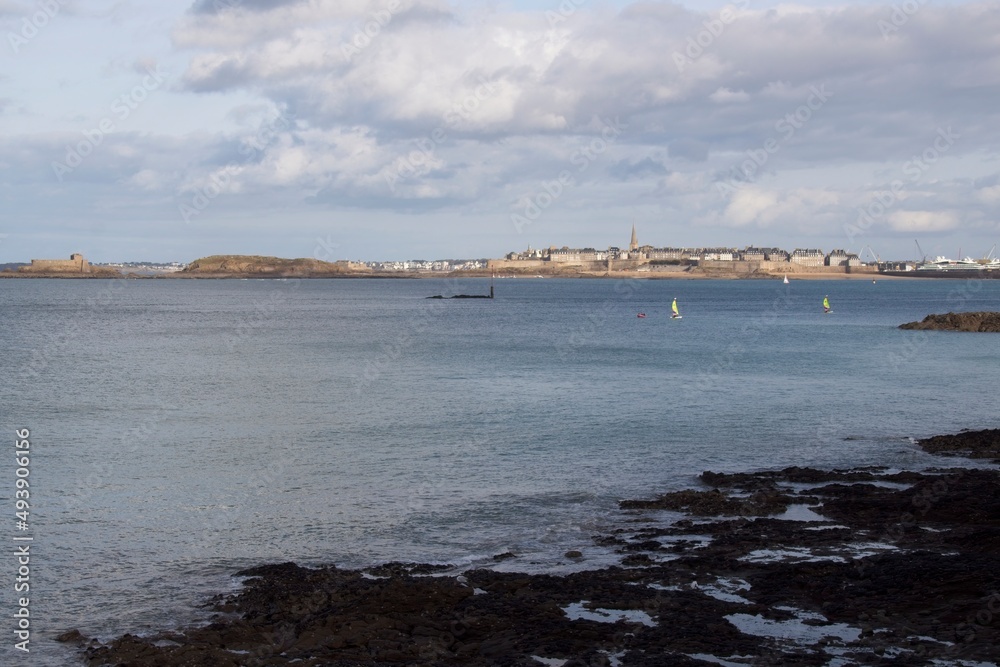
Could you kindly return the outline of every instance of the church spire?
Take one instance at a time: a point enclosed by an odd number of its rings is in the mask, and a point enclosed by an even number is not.
[[[631,239],[629,247],[630,253],[638,250],[639,245],[638,245],[636,229],[635,230],[635,225],[633,222],[632,228]]]

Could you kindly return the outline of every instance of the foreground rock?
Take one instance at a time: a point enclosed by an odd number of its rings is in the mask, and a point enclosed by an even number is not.
[[[702,480],[709,488],[663,495],[652,501],[623,502],[628,526],[595,538],[596,545],[621,553],[622,566],[561,576],[506,573],[483,569],[459,573],[449,567],[392,563],[362,571],[303,568],[291,563],[258,567],[238,574],[249,578],[240,594],[212,599],[217,617],[206,627],[142,637],[127,635],[104,645],[67,632],[64,640],[79,643],[88,665],[409,665],[538,666],[541,658],[568,667],[617,664],[635,666],[734,664],[757,665],[926,665],[986,663],[1000,658],[1000,475],[995,469],[956,468],[892,474],[877,468],[836,471],[790,468],[779,471],[733,474],[704,473]],[[970,451],[977,441],[995,442],[996,432],[970,432],[957,435],[952,451]],[[702,515],[669,519],[660,513],[665,509]],[[757,516],[769,508],[784,516]],[[936,438],[920,444],[937,449]]]
[[[919,322],[911,322],[899,326],[900,329],[917,330],[957,331],[974,332],[1000,332],[1000,312],[968,312],[966,313],[949,313],[941,315],[929,315]]]

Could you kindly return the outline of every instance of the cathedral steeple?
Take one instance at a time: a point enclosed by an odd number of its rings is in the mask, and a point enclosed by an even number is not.
[[[630,252],[634,252],[638,250],[639,244],[638,246],[637,235],[634,223],[633,222],[632,228],[631,239],[629,247]]]

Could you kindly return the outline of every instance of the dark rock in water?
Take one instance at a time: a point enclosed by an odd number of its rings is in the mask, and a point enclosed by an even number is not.
[[[651,500],[625,500],[618,503],[622,509],[656,509],[682,511],[701,516],[723,516],[727,515],[760,516],[782,513],[792,501],[788,496],[769,489],[756,491],[747,498],[734,498],[716,489],[707,491],[686,490],[665,494]]]
[[[970,332],[1000,332],[1000,312],[965,312],[963,313],[949,313],[941,315],[929,315],[919,322],[911,322],[899,326],[900,329],[913,330],[959,331]]]
[[[279,564],[270,564],[243,570],[236,573],[236,576],[245,577],[274,576],[294,576],[306,570],[293,562],[287,562]]]
[[[72,642],[75,643],[81,643],[86,641],[86,639],[77,628],[58,635],[55,639],[59,642],[66,643]]]
[[[480,295],[458,294],[450,297],[446,297],[442,295],[437,295],[426,297],[428,299],[490,299],[494,298],[490,295]]]
[[[369,568],[364,571],[375,576],[425,575],[438,573],[453,570],[456,566],[449,564],[434,564],[392,562]]]
[[[496,562],[498,562],[510,559],[517,558],[517,556],[510,552],[505,552],[500,554],[495,555],[491,558]]]
[[[965,431],[958,434],[946,435],[940,435],[918,441],[918,445],[929,453],[941,455],[960,455],[972,458],[988,458],[995,459],[1000,458],[1000,428],[991,430]]]
[[[570,550],[563,555],[567,558],[576,559],[581,559],[583,556],[582,552],[578,550]]]
[[[777,482],[813,484],[834,481],[870,481],[882,477],[877,477],[883,470],[878,468],[864,468],[845,471],[826,471],[794,466],[775,471],[762,471],[747,473],[716,473],[708,471],[702,473],[700,479],[706,484],[713,487],[736,488],[748,491],[774,488]]]

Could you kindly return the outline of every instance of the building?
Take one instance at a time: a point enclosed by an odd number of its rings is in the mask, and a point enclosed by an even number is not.
[[[733,261],[738,258],[739,254],[736,250],[729,248],[704,248],[700,254],[700,259],[706,261]]]
[[[652,260],[686,260],[692,256],[687,249],[667,247],[665,248],[651,248],[647,253],[647,259]]]
[[[818,249],[795,249],[791,255],[789,262],[803,266],[824,266],[826,261],[826,257],[822,250]]]
[[[75,253],[71,255],[69,260],[32,259],[30,266],[22,267],[21,271],[30,272],[47,272],[70,273],[91,273],[90,263],[84,258],[82,254]]]
[[[608,257],[608,253],[604,251],[598,251],[593,248],[573,249],[566,247],[558,249],[550,250],[549,257],[550,261],[555,262],[580,262],[605,261]]]
[[[825,265],[830,266],[846,266],[848,261],[848,255],[843,249],[835,249],[826,256]]]

